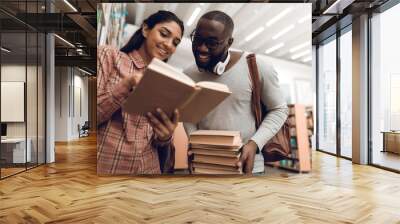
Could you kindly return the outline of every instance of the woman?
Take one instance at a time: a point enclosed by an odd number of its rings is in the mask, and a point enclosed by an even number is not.
[[[176,49],[181,40],[184,30],[184,26],[181,20],[173,13],[166,11],[159,11],[144,20],[142,27],[135,33],[126,45],[119,50],[108,46],[99,47],[97,58],[98,65],[97,88],[97,114],[98,118],[97,157],[97,174],[159,174],[173,169],[174,155],[171,139],[179,118],[179,114],[177,110],[171,119],[167,117],[165,113],[158,109],[156,114],[150,113],[146,116],[128,114],[121,107],[132,90],[140,80],[146,67],[154,57],[166,61]]]

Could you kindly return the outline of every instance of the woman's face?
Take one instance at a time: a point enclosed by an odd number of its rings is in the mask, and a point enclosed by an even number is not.
[[[159,23],[155,25],[151,30],[144,24],[143,30],[143,34],[146,39],[144,43],[145,47],[147,53],[150,58],[154,58],[155,57],[161,60],[164,60],[168,58],[175,52],[176,48],[181,41],[182,33],[180,26],[174,21]]]

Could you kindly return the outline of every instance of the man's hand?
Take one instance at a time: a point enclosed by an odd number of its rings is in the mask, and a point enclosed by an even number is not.
[[[172,119],[168,118],[168,116],[159,108],[157,108],[157,112],[155,115],[149,112],[147,115],[147,117],[151,126],[152,126],[157,139],[161,141],[165,141],[169,140],[172,136],[176,127],[177,127],[179,119],[179,114],[178,110],[175,110]]]
[[[244,173],[248,174],[252,174],[252,169],[253,171],[255,157],[257,150],[258,146],[257,145],[254,141],[250,140],[249,142],[242,147],[242,151],[240,159],[237,165],[239,168],[243,169]]]

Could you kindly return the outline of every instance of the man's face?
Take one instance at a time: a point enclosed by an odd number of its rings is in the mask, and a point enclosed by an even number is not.
[[[229,37],[224,31],[224,24],[214,20],[204,19],[204,18],[199,21],[195,31],[192,34],[192,49],[195,59],[197,65],[200,69],[204,69],[208,71],[212,72],[215,66],[221,59],[229,48]]]

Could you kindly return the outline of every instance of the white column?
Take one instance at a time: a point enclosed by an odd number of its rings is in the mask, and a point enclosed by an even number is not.
[[[367,62],[368,54],[368,42],[367,38],[368,34],[368,15],[363,15],[353,20],[352,29],[352,71],[353,75],[352,80],[352,93],[353,97],[352,104],[352,161],[358,164],[368,164],[368,60]]]
[[[51,163],[55,161],[55,148],[54,144],[55,122],[55,64],[55,53],[54,34],[46,34],[46,50],[47,48],[46,57],[47,64],[46,71],[46,95],[47,99],[46,115],[47,115],[46,120],[46,163]]]

